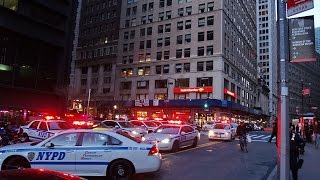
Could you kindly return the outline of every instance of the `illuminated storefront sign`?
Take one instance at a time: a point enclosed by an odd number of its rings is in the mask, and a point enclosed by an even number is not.
[[[224,93],[231,96],[235,98],[237,97],[237,94],[228,90],[229,89],[224,89]]]
[[[174,88],[174,93],[206,93],[213,92],[213,88],[211,87],[197,87],[195,88]]]

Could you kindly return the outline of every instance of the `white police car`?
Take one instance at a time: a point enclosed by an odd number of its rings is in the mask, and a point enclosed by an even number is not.
[[[138,138],[142,138],[148,132],[145,129],[137,128],[130,122],[129,121],[117,120],[105,120],[100,123],[99,123],[97,127],[102,128],[117,128],[122,130],[132,136]]]
[[[65,130],[74,128],[72,126],[72,125],[65,121],[61,120],[36,120],[32,121],[26,125],[21,127],[23,131],[23,133],[26,133],[31,141],[42,140],[47,139],[47,138]]]
[[[199,131],[193,128],[189,125],[184,125],[166,124],[168,125],[163,125],[161,126],[152,133],[148,134],[144,137],[145,141],[150,142],[157,143],[159,150],[170,150],[175,152],[178,151],[181,147],[192,146],[192,147],[196,147],[198,142],[200,138],[200,134]]]
[[[161,163],[161,155],[155,145],[142,142],[138,139],[130,136],[122,131],[103,131],[82,129],[76,130],[67,130],[45,140],[41,142],[26,143],[11,145],[0,148],[0,166],[2,170],[17,168],[41,168],[65,172],[81,176],[109,176],[113,179],[125,178],[129,180],[134,173],[138,173],[153,172],[159,170]]]

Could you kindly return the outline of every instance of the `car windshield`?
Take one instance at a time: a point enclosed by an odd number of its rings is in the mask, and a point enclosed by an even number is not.
[[[138,143],[141,143],[143,141],[139,139],[134,137],[123,131],[120,130],[116,132],[116,133],[126,137]]]
[[[214,129],[226,129],[228,126],[225,124],[216,124],[214,127]]]
[[[68,123],[66,122],[48,122],[49,129],[52,130],[61,130],[70,129],[74,128]]]
[[[154,132],[162,134],[178,134],[179,132],[180,127],[178,126],[161,126]]]
[[[154,123],[158,126],[162,125],[160,122],[156,121],[152,122]]]
[[[134,128],[134,125],[132,123],[128,122],[117,122],[119,123],[121,127],[126,128]]]
[[[146,126],[151,127],[157,127],[157,125],[153,122],[144,122]]]

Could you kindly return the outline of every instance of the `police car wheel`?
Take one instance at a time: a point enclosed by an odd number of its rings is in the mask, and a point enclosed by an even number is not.
[[[195,136],[192,146],[194,148],[197,146],[198,142],[198,138],[196,137]]]
[[[7,170],[8,169],[17,169],[30,168],[30,164],[27,160],[22,157],[13,157],[9,159],[7,159],[9,160],[5,162],[4,165],[3,169]]]
[[[129,161],[125,160],[118,160],[114,162],[110,165],[109,174],[109,176],[113,179],[131,179],[133,175],[134,171],[134,169],[132,165]]]
[[[174,141],[172,148],[172,152],[175,152],[179,151],[180,148],[179,143],[178,141]]]

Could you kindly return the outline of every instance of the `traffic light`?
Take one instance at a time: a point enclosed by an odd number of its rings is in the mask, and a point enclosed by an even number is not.
[[[204,111],[209,111],[209,106],[207,102],[205,102],[204,105]]]

